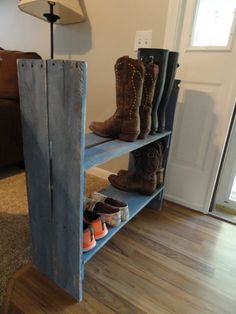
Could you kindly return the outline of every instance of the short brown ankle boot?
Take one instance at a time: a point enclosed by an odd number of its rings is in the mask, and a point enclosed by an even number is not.
[[[158,157],[157,165],[156,178],[156,186],[157,188],[161,187],[164,183],[164,170],[163,166],[164,156],[164,146],[162,142],[160,140],[149,145],[156,149],[156,150]],[[143,163],[142,158],[143,160],[143,156],[140,152],[141,149],[138,149],[132,152],[132,153],[134,160],[135,169],[140,169],[142,166],[143,168]],[[133,174],[137,171],[136,170],[132,172],[133,171],[125,170],[119,170],[118,175],[121,176],[125,176]],[[145,155],[144,158],[146,158]]]
[[[108,179],[113,186],[121,190],[129,192],[137,192],[144,195],[150,195],[156,190],[157,182],[157,178],[156,173],[158,166],[158,154],[156,149],[150,145],[148,145],[136,151],[136,161],[135,165],[136,167],[136,171],[132,173],[133,172],[127,172],[124,174],[110,175]]]
[[[116,96],[117,108],[115,113],[107,120],[103,122],[92,122],[89,127],[97,135],[104,137],[114,137],[126,141],[135,141],[140,133],[140,124],[139,109],[141,101],[144,77],[145,69],[143,62],[139,60],[132,59],[127,56],[118,59],[115,65],[116,83]]]
[[[142,139],[146,138],[146,137],[150,132],[151,128],[152,116],[151,118],[152,108],[152,103],[154,94],[155,86],[159,71],[159,66],[155,64],[148,64],[144,63],[145,67],[145,73],[144,77],[143,90],[141,103],[139,113],[140,111],[140,131],[139,138]]]
[[[164,170],[163,166],[164,158],[164,146],[162,142],[160,141],[156,141],[158,142],[153,143],[153,145],[156,149],[158,153],[159,158],[158,159],[158,168],[156,173],[157,177],[157,188],[161,187],[164,183]]]

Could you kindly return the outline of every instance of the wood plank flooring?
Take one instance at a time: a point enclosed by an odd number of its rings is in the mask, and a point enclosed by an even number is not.
[[[83,301],[79,304],[32,268],[28,267],[24,273],[16,279],[10,290],[8,313],[103,313],[148,313],[165,314],[169,313],[186,314],[203,314],[207,313],[236,314],[236,227],[230,224],[165,201],[163,211],[159,212],[146,208],[130,222],[98,253],[91,260],[85,267],[84,294]]]

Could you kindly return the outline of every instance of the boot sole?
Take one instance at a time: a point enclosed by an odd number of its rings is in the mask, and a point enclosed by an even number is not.
[[[138,137],[139,133],[122,133],[119,135],[119,139],[123,141],[132,142],[136,141]]]
[[[118,184],[113,182],[113,180],[111,180],[108,178],[113,187],[114,187],[120,190],[127,192],[135,192],[143,195],[148,196],[152,195],[155,191],[155,190],[151,192],[148,192],[146,193],[141,190],[137,189],[138,190],[124,188],[123,186],[118,185]]]
[[[102,137],[109,138],[118,138],[123,141],[134,142],[138,137],[139,133],[122,133],[117,135],[113,135],[104,133],[98,131],[94,128],[91,126],[89,126],[89,129],[95,134]]]
[[[109,135],[98,131],[94,128],[91,126],[89,126],[89,129],[95,134],[102,137],[107,138],[117,138],[117,136],[112,136],[110,133]]]

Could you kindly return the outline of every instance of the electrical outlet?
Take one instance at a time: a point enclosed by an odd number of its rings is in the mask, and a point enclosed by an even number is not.
[[[136,31],[135,40],[134,51],[137,51],[139,47],[140,48],[151,48],[152,36],[152,30],[149,30],[145,31]]]

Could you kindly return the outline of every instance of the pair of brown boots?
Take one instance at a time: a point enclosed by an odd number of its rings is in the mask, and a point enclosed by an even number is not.
[[[148,145],[136,150],[132,152],[134,158],[135,166],[135,171],[133,172],[125,170],[120,170],[117,175],[110,175],[108,179],[114,187],[124,191],[131,192],[137,192],[144,195],[149,195],[153,194],[155,190],[159,187],[163,185],[163,181],[164,171],[163,167],[164,151],[164,147],[161,141],[156,142]]]
[[[115,65],[116,85],[116,98],[117,108],[115,113],[107,120],[103,122],[92,122],[89,127],[94,133],[100,136],[105,137],[119,138],[121,140],[134,142],[137,138],[143,139],[149,134],[151,126],[151,121],[152,103],[155,86],[159,71],[158,65],[154,64],[148,64],[144,63],[140,60],[132,59],[127,56],[125,56],[118,59]]]

